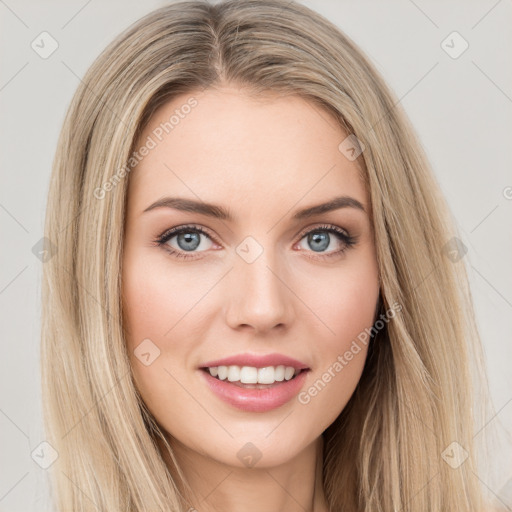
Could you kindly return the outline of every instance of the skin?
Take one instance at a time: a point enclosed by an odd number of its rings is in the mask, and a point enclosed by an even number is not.
[[[164,431],[194,494],[189,505],[199,511],[327,511],[321,480],[323,431],[336,419],[354,391],[361,375],[367,351],[366,345],[306,405],[295,399],[269,412],[244,412],[223,402],[204,384],[199,366],[210,360],[247,352],[262,354],[277,352],[299,359],[310,367],[303,389],[307,390],[347,350],[358,335],[373,324],[379,292],[379,282],[368,195],[360,176],[357,161],[349,161],[337,147],[346,136],[329,113],[297,96],[266,95],[256,98],[234,85],[226,84],[177,97],[157,109],[140,138],[140,144],[192,96],[199,102],[130,173],[122,276],[123,311],[127,334],[126,341],[136,385],[146,405]],[[152,202],[169,195],[215,203],[229,209],[234,217],[233,222],[164,207],[143,212]],[[211,237],[199,234],[201,245],[188,253],[194,257],[184,260],[170,255],[165,246],[187,253],[176,236],[160,247],[154,241],[168,229],[189,224],[202,226]],[[324,224],[336,226],[358,239],[344,252],[321,259],[322,254],[333,254],[346,244],[331,232],[329,245],[316,252],[306,233]],[[361,201],[366,211],[346,207],[298,221],[291,219],[296,210],[326,202],[343,194]],[[250,264],[235,251],[247,236],[254,237],[264,252]],[[146,367],[133,352],[148,337],[161,353]],[[261,459],[250,469],[236,455],[250,441],[261,454]]]

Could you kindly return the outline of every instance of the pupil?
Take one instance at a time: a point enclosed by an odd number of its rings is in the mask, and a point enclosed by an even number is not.
[[[188,232],[179,234],[177,238],[179,247],[184,250],[194,250],[199,246],[200,240],[199,241],[200,236],[198,233]]]
[[[312,246],[313,250],[320,252],[326,249],[329,245],[330,238],[328,233],[322,232],[317,232],[309,235],[308,237],[308,241]]]

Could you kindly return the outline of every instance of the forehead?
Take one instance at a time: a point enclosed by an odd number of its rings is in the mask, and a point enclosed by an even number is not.
[[[317,105],[299,96],[282,96],[270,94],[256,98],[235,87],[224,87],[183,94],[164,104],[153,113],[135,148],[150,147],[131,172],[129,192],[132,204],[140,211],[157,199],[167,194],[178,195],[219,203],[240,201],[241,215],[254,212],[254,207],[269,202],[273,197],[283,208],[304,199],[307,204],[342,194],[355,196],[366,206],[367,197],[357,161],[351,161],[337,148],[348,134],[342,130],[334,116]]]

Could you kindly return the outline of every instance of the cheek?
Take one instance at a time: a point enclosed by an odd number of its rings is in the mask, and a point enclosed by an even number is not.
[[[131,363],[134,380],[146,403],[151,402],[153,395],[162,379],[164,368],[163,361],[165,354],[163,343],[164,335],[173,325],[176,321],[170,314],[174,314],[175,308],[179,308],[174,291],[170,290],[165,274],[158,265],[153,264],[143,250],[136,250],[128,246],[123,262],[123,283],[122,287],[123,307],[123,318],[126,334],[126,346]]]
[[[198,273],[193,274],[184,265],[181,270],[175,266],[171,273],[169,263],[164,255],[156,253],[154,247],[151,252],[142,249],[133,248],[127,251],[123,263],[123,314],[126,333],[126,345],[132,368],[133,377],[144,401],[157,418],[172,405],[173,410],[178,410],[188,403],[190,398],[179,385],[189,378],[187,372],[190,366],[190,355],[201,338],[201,323],[196,321],[199,308],[198,301],[210,286]]]
[[[175,379],[182,383],[184,377],[177,373],[178,366],[170,364],[169,354],[181,359],[179,343],[169,352],[169,339],[173,333],[166,334],[178,321],[182,315],[183,302],[176,298],[174,290],[170,290],[164,274],[160,273],[157,266],[136,265],[138,266],[127,266],[123,276],[123,305],[124,319],[127,330],[126,337],[126,345],[131,364],[133,380],[144,402],[158,422],[165,416],[165,410],[173,410],[173,413],[186,415],[187,411],[182,409],[188,398],[180,395],[180,390]]]
[[[128,331],[128,346],[133,350],[140,341],[145,338],[151,338],[160,343],[172,337],[172,330],[187,314],[198,300],[198,288],[201,284],[194,283],[194,276],[189,272],[177,270],[169,271],[169,264],[164,255],[153,252],[147,254],[142,249],[125,258],[123,272],[123,302],[124,318]]]
[[[358,260],[357,264],[347,266],[328,280],[321,280],[323,293],[317,290],[311,298],[315,304],[314,308],[323,324],[320,328],[324,334],[317,341],[317,366],[311,374],[303,391],[298,397],[299,402],[311,417],[317,417],[323,429],[327,428],[336,418],[343,409],[357,387],[367,356],[370,331],[374,321],[379,292],[378,272],[375,260],[370,257]]]
[[[354,339],[367,328],[371,327],[374,320],[379,293],[379,280],[376,259],[371,251],[360,251],[357,257],[351,256],[341,263],[336,270],[330,269],[321,273],[317,273],[314,279],[309,276],[300,292],[307,300],[308,305],[322,323],[320,332],[322,339],[322,358],[325,364],[325,354],[332,359],[333,355],[346,350]]]
[[[341,350],[348,343],[373,324],[379,293],[379,287],[377,277],[371,278],[372,271],[366,273],[352,273],[345,275],[337,282],[333,282],[330,292],[331,299],[326,305],[326,315],[335,334],[331,336],[331,343],[336,343]]]

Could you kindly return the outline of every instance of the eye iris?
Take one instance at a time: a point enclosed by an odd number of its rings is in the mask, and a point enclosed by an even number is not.
[[[196,249],[199,245],[200,241],[200,234],[193,232],[185,232],[177,235],[178,244],[183,251],[192,250]],[[184,244],[181,242],[184,241]]]
[[[308,243],[312,244],[313,251],[323,251],[329,246],[330,238],[329,234],[325,232],[315,232],[308,235]],[[316,249],[315,247],[316,244]]]

